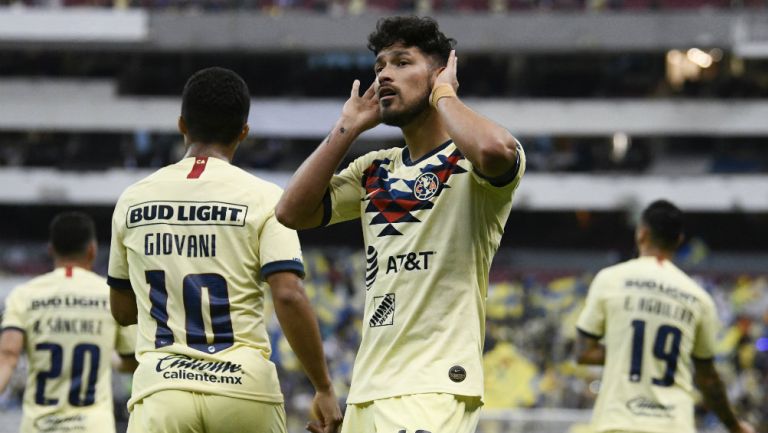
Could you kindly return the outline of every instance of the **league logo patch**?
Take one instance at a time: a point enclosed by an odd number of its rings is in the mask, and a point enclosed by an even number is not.
[[[448,374],[451,381],[458,383],[464,381],[466,377],[466,371],[462,366],[456,365],[449,369],[449,373]]]
[[[377,327],[393,325],[395,309],[395,294],[390,293],[383,296],[374,297],[374,312],[368,324],[372,327]]]
[[[434,196],[439,189],[440,181],[435,173],[430,172],[426,172],[417,177],[413,189],[414,194],[416,198],[422,201],[428,200]]]

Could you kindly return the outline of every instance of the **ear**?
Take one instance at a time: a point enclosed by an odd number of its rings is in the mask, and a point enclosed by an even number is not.
[[[182,116],[179,116],[177,124],[179,132],[183,135],[186,136],[188,133],[188,128],[186,124],[186,122]]]
[[[639,223],[635,231],[635,240],[637,245],[639,246],[647,242],[650,233],[648,228],[644,223]]]
[[[89,244],[86,250],[86,257],[89,263],[92,263],[95,259],[96,258],[98,249],[96,240],[92,240]]]
[[[240,134],[238,135],[237,139],[237,143],[240,143],[246,139],[249,133],[250,129],[249,130],[249,125],[246,123],[243,127]]]

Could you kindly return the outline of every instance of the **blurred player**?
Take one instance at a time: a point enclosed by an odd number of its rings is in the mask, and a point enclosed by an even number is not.
[[[23,405],[21,432],[81,432],[104,433],[115,432],[113,409],[111,374],[113,356],[116,351],[120,354],[119,370],[132,371],[137,366],[133,355],[136,327],[120,328],[109,312],[109,290],[104,278],[92,272],[91,268],[96,255],[96,236],[93,220],[83,213],[69,212],[57,215],[50,225],[50,251],[53,257],[55,270],[14,289],[7,298],[0,339],[0,393],[6,388],[22,350],[26,350],[29,366]]]
[[[682,212],[669,202],[661,200],[649,205],[644,211],[635,234],[640,257],[605,269],[596,275],[590,288],[585,307],[578,320],[577,361],[584,364],[605,365],[600,390],[594,411],[593,424],[598,432],[694,433],[694,413],[693,382],[699,387],[707,405],[733,433],[753,433],[750,424],[738,421],[730,407],[725,390],[714,367],[715,341],[719,324],[713,300],[701,287],[670,261],[683,238]],[[598,342],[604,338],[605,347]]]
[[[284,334],[303,365],[316,390],[313,411],[322,420],[325,432],[335,432],[342,418],[324,359],[317,322],[301,284],[304,271],[297,234],[279,224],[274,216],[274,208],[282,189],[229,164],[239,143],[247,137],[250,98],[247,86],[236,73],[218,67],[197,71],[185,84],[179,126],[188,150],[184,159],[129,187],[120,198],[114,213],[109,272],[113,312],[120,323],[139,323],[138,353],[139,367],[134,378],[129,431],[134,433],[169,432],[284,433],[286,429],[283,401],[262,314],[268,284]]]
[[[380,20],[367,45],[376,54],[374,84],[360,97],[357,79],[331,133],[298,170],[277,208],[278,218],[291,228],[309,228],[362,218],[367,262],[365,314],[362,341],[357,357],[342,431],[348,433],[397,432],[446,433],[475,431],[483,392],[482,352],[485,328],[485,302],[489,270],[511,208],[513,194],[525,169],[523,149],[508,131],[471,110],[455,95],[458,87],[454,41],[446,37],[431,18],[393,17]],[[355,160],[338,175],[333,174],[357,136],[381,122],[401,128],[407,146],[371,152]]]

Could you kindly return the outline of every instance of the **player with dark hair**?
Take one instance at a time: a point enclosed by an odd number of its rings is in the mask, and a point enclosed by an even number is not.
[[[323,433],[335,432],[342,419],[326,365],[317,322],[301,283],[304,272],[297,233],[282,226],[273,215],[281,189],[229,164],[239,144],[248,134],[249,89],[234,71],[212,67],[193,74],[184,88],[179,130],[184,136],[187,152],[184,158],[129,187],[118,200],[113,217],[109,272],[113,313],[120,323],[139,323],[138,364],[130,405],[129,433],[163,432],[286,433],[283,400],[274,364],[269,360],[271,351],[263,313],[267,285],[271,291],[277,316],[287,340],[296,353],[316,390],[312,409],[320,418]]]
[[[362,218],[367,264],[363,339],[356,358],[343,429],[345,433],[396,432],[473,433],[478,421],[483,391],[482,353],[485,328],[485,303],[490,265],[500,241],[525,164],[522,148],[508,131],[471,110],[457,96],[457,62],[453,46],[455,41],[445,36],[431,18],[395,17],[381,19],[369,39],[369,48],[375,53],[375,81],[361,97],[356,79],[351,94],[329,136],[299,168],[276,209],[279,221],[298,230]],[[333,174],[357,137],[381,122],[401,128],[407,147],[374,151],[355,160],[338,175]]]
[[[0,339],[0,393],[6,388],[22,351],[26,351],[29,363],[20,432],[72,432],[99,433],[115,431],[111,380],[112,356],[117,350],[120,359],[119,370],[130,372],[137,366],[133,355],[136,327],[121,328],[112,317],[109,310],[109,290],[104,278],[90,271],[96,255],[96,232],[92,217],[78,212],[66,212],[56,216],[51,223],[49,251],[53,258],[55,270],[14,289],[7,298]]]
[[[753,433],[749,424],[737,420],[729,404],[725,390],[714,366],[716,336],[719,325],[714,303],[710,295],[672,263],[671,259],[683,240],[683,216],[681,211],[669,201],[660,200],[650,204],[643,212],[634,235],[640,257],[605,269],[596,274],[590,288],[585,307],[578,320],[577,359],[579,363],[605,366],[593,417],[594,428],[600,432],[695,433],[693,383],[698,386],[706,403],[732,433]]]

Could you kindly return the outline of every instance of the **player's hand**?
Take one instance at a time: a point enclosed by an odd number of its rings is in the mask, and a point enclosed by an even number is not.
[[[378,99],[373,84],[360,96],[360,80],[354,80],[349,98],[344,105],[342,111],[342,117],[350,120],[352,123],[351,127],[358,128],[361,133],[376,126],[381,122],[380,116]]]
[[[756,431],[754,427],[749,423],[745,421],[741,420],[739,422],[739,433],[755,433]]]
[[[309,432],[316,433],[336,433],[341,425],[342,419],[341,411],[335,394],[332,389],[329,391],[317,391],[312,403],[312,414],[316,419],[308,423],[306,428]]]
[[[457,59],[456,55],[455,50],[451,50],[448,61],[446,65],[436,78],[433,84],[433,88],[439,85],[444,84],[448,84],[452,86],[455,91],[457,91],[459,87],[457,76]]]

